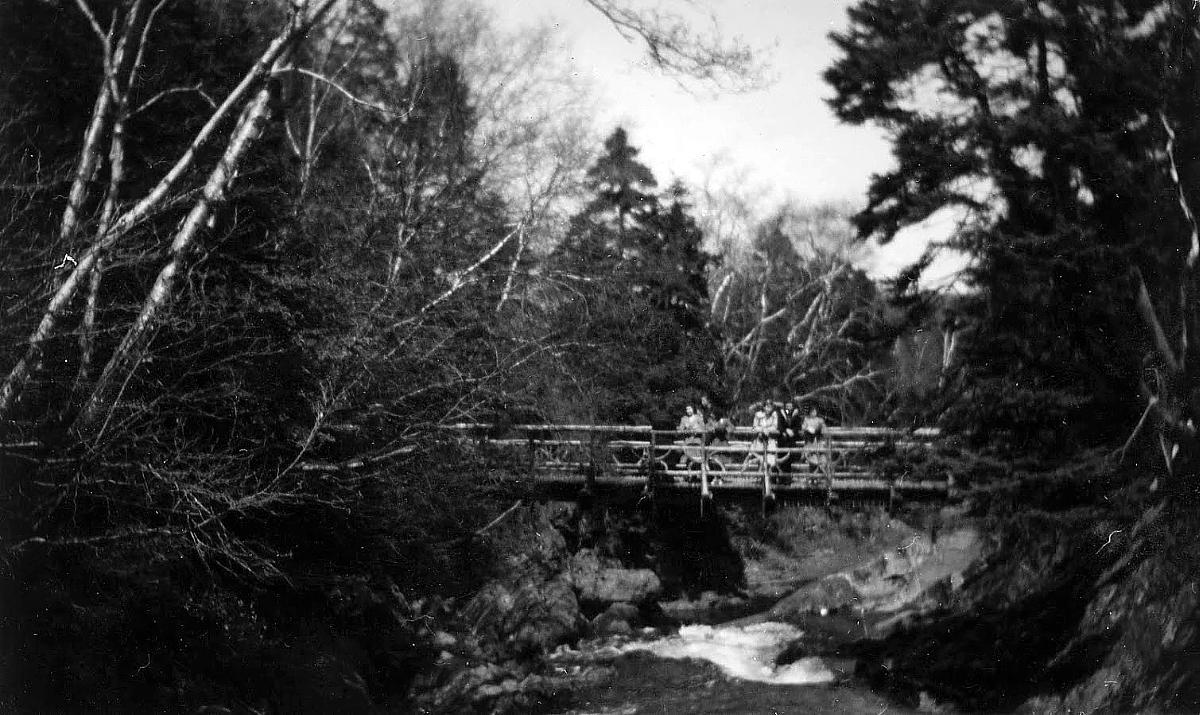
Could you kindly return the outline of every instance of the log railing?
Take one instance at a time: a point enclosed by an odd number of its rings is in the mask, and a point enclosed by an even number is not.
[[[462,422],[451,427],[466,439],[474,442],[499,464],[546,482],[575,483],[643,484],[656,488],[698,489],[705,498],[715,491],[756,489],[768,500],[781,491],[833,492],[883,490],[894,496],[906,492],[948,492],[954,484],[949,474],[940,479],[915,478],[904,472],[882,475],[878,467],[881,460],[899,456],[895,463],[930,449],[939,432],[930,428],[907,431],[870,427],[829,427],[815,440],[780,447],[775,434],[764,435],[752,428],[734,426],[725,431],[686,432],[632,425],[538,424],[504,426]]]

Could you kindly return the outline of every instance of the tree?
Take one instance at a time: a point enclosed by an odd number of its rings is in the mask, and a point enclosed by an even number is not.
[[[872,409],[883,374],[873,362],[885,344],[880,303],[872,283],[846,256],[831,231],[810,230],[824,222],[825,208],[799,211],[785,207],[758,225],[747,252],[730,246],[713,278],[712,321],[721,333],[724,371],[729,381],[731,401],[738,403],[793,396],[820,404],[825,414],[857,423],[880,418]]]
[[[1133,309],[1129,264],[1160,276],[1159,257],[1179,228],[1177,219],[1158,220],[1168,214],[1162,172],[1152,159],[1161,144],[1161,124],[1151,121],[1175,92],[1160,54],[1183,26],[1170,18],[1184,16],[1179,3],[882,2],[867,0],[850,9],[851,29],[832,37],[843,54],[825,74],[836,93],[830,103],[841,118],[852,123],[877,122],[894,133],[897,168],[873,179],[868,207],[855,218],[860,234],[889,239],[900,229],[953,206],[966,214],[966,224],[955,242],[977,258],[969,277],[981,296],[968,313],[974,326],[964,347],[965,385],[954,421],[984,438],[1018,447],[1055,446],[1075,436],[1085,441],[1112,436],[1122,421],[1092,416],[1129,414],[1143,341]]]
[[[650,60],[661,70],[681,80],[696,80],[734,88],[753,89],[761,80],[761,68],[755,53],[740,41],[725,41],[715,32],[705,35],[695,32],[693,23],[677,13],[666,12],[660,9],[644,10],[621,0],[584,0],[607,19],[626,40],[644,44]]]
[[[525,399],[513,376],[552,347],[518,315],[532,261],[524,242],[528,227],[551,225],[576,174],[578,115],[538,125],[522,85],[503,78],[543,59],[546,44],[504,41],[482,22],[471,29],[431,12],[422,26],[369,2],[174,3],[169,0],[20,0],[0,21],[0,158],[4,209],[0,225],[0,281],[6,290],[0,332],[4,382],[0,390],[0,587],[5,593],[1,660],[39,688],[53,708],[193,710],[210,690],[238,689],[213,652],[265,657],[312,636],[310,625],[353,631],[381,665],[370,687],[403,694],[420,650],[421,620],[401,594],[456,593],[473,583],[459,552],[498,489],[485,480],[461,480],[470,470],[443,427]],[[101,681],[115,671],[136,675],[118,690]]]
[[[703,236],[691,215],[681,186],[672,186],[664,197],[653,192],[658,184],[652,172],[638,160],[638,149],[629,143],[627,134],[618,127],[605,142],[605,151],[587,172],[586,183],[595,195],[573,219],[567,236],[550,257],[550,268],[564,288],[557,293],[552,321],[564,341],[574,343],[571,373],[576,384],[589,384],[604,396],[593,400],[599,418],[665,422],[686,403],[718,391],[715,352],[707,322],[706,257],[700,250]]]

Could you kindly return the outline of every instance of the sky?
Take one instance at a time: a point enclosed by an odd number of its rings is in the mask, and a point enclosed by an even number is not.
[[[708,5],[722,34],[760,49],[769,66],[766,85],[746,93],[716,93],[710,88],[686,87],[650,67],[639,47],[626,41],[599,13],[582,0],[483,0],[502,27],[510,28],[548,23],[568,54],[571,68],[595,88],[600,112],[597,122],[602,132],[622,124],[663,186],[675,177],[699,186],[709,177],[750,186],[778,201],[788,197],[801,204],[845,200],[863,207],[871,174],[887,170],[892,164],[889,142],[880,128],[840,124],[824,101],[832,92],[820,76],[836,55],[827,33],[844,28],[849,0],[709,0]],[[944,237],[950,222],[942,219],[898,237],[893,243],[872,252],[867,271],[881,278],[916,259],[929,241]],[[941,259],[928,274],[929,284],[960,268],[962,261]],[[703,30],[712,26],[699,16]]]

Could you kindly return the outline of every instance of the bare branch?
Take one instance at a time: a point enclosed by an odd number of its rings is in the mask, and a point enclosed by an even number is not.
[[[494,311],[499,313],[509,298],[514,284],[516,272],[525,249],[525,232],[518,226],[518,246],[511,262],[507,276],[506,281]]]
[[[208,103],[213,109],[217,109],[217,104],[202,88],[202,83],[198,82],[196,85],[188,87],[174,87],[163,90],[157,93],[136,108],[129,112],[130,117],[134,116],[146,110],[164,98],[171,95],[181,93],[196,93]]]
[[[58,288],[28,342],[25,354],[10,371],[0,389],[0,420],[7,416],[29,376],[31,368],[41,356],[46,343],[54,334],[60,317],[70,304],[82,281],[102,254],[110,248],[117,240],[164,203],[178,180],[192,165],[200,148],[206,143],[213,133],[252,88],[260,83],[274,64],[293,43],[302,37],[332,6],[337,0],[322,0],[321,4],[307,18],[293,17],[286,28],[272,42],[235,88],[212,114],[188,147],[160,182],[132,208],[117,219],[106,233],[98,236],[92,245],[77,258],[77,263]]]
[[[171,258],[159,273],[154,285],[143,304],[142,311],[110,358],[92,394],[77,418],[74,429],[84,442],[99,435],[101,416],[111,410],[118,383],[123,384],[141,362],[146,344],[157,325],[160,314],[174,301],[176,284],[194,249],[195,240],[215,204],[225,200],[227,191],[242,158],[261,133],[265,124],[270,91],[264,87],[245,109],[222,157],[207,179],[204,190],[177,232],[170,247]]]
[[[100,25],[92,9],[86,0],[75,0],[75,3],[87,20],[92,30],[103,46],[105,58],[111,57],[111,33],[106,33]]]
[[[294,72],[308,76],[329,86],[354,103],[392,117],[402,117],[409,113],[394,110],[384,106],[357,97],[346,88],[329,78],[306,68],[289,66],[273,71],[272,74],[281,74],[287,72]]]
[[[800,400],[809,400],[821,395],[831,392],[843,391],[857,383],[862,382],[872,382],[877,378],[886,374],[885,371],[879,370],[872,371],[864,370],[834,384],[825,385],[810,391],[800,396]]]
[[[145,49],[148,43],[148,38],[158,14],[171,0],[160,0],[151,10],[143,26],[133,64],[130,70],[128,80],[126,84],[128,96],[132,92],[137,83],[138,75],[143,64]],[[209,101],[215,108],[215,103],[210,99]]]
[[[299,469],[303,471],[314,472],[335,472],[358,469],[385,461],[395,457],[413,453],[417,449],[416,445],[404,445],[376,455],[355,458],[337,463],[309,462],[300,464]]]
[[[428,303],[420,309],[419,313],[423,314],[452,297],[456,293],[471,282],[474,273],[498,253],[509,241],[515,235],[521,230],[524,222],[519,222],[517,226],[502,238],[472,264],[465,269],[454,273],[449,288],[436,298]]]
[[[584,0],[605,17],[624,39],[643,44],[652,62],[666,73],[678,79],[692,79],[715,84],[724,89],[749,91],[762,85],[763,70],[753,51],[737,39],[724,41],[714,33],[707,36],[696,34],[689,22],[680,16],[653,10],[637,10],[621,0]]]
[[[1160,119],[1168,138],[1166,146],[1166,151],[1169,161],[1170,176],[1177,190],[1178,202],[1191,231],[1190,236],[1190,245],[1185,264],[1188,269],[1193,269],[1200,254],[1200,228],[1187,200],[1178,169],[1175,153],[1175,144],[1176,136],[1165,114],[1160,112]]]
[[[1136,304],[1138,311],[1147,327],[1151,331],[1156,349],[1160,357],[1172,372],[1178,372],[1180,368],[1180,363],[1171,347],[1170,342],[1154,308],[1143,276],[1140,270],[1134,267],[1133,272],[1137,282]]]
[[[1148,399],[1146,407],[1133,430],[1125,442],[1119,450],[1117,459],[1118,465],[1124,461],[1127,451],[1141,431],[1158,402],[1158,396],[1152,396]]]

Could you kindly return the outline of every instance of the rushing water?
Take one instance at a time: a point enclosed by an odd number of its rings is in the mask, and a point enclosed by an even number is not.
[[[833,682],[837,676],[818,658],[807,658],[782,666],[775,666],[776,658],[790,642],[799,638],[803,634],[800,630],[787,624],[768,622],[741,627],[730,627],[695,625],[682,627],[677,634],[648,642],[634,642],[624,647],[625,652],[645,651],[662,658],[704,660],[714,664],[730,678],[780,685],[804,685]]]
[[[580,690],[565,712],[575,715],[623,715],[693,713],[790,713],[892,715],[917,712],[890,701],[851,679],[852,662],[813,657],[776,667],[777,656],[791,643],[798,641],[809,651],[827,650],[829,636],[839,641],[868,635],[868,625],[851,614],[829,615],[812,616],[807,625],[812,632],[807,640],[803,630],[780,622],[761,622],[750,625],[688,625],[669,635],[590,643],[566,659],[609,666],[613,673],[603,683]],[[879,617],[886,617],[916,600],[928,584],[955,580],[980,555],[980,538],[974,530],[966,527],[944,535],[936,544],[917,538],[857,568],[837,573]],[[931,702],[925,703],[925,711],[948,711]]]
[[[603,684],[581,691],[565,712],[575,715],[638,715],[686,713],[814,713],[888,715],[912,712],[863,687],[841,684],[850,663],[828,662],[820,658],[806,658],[777,668],[774,660],[787,645],[804,634],[798,629],[782,623],[769,622],[743,626],[684,626],[672,635],[621,642],[595,643],[574,654],[574,658],[606,663],[613,668],[613,675]]]

